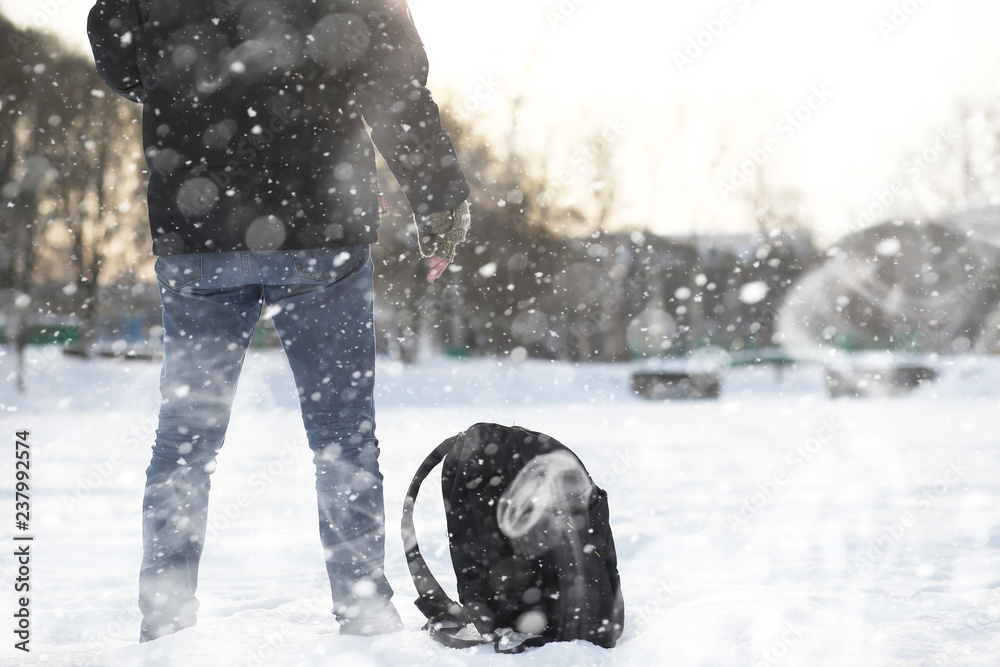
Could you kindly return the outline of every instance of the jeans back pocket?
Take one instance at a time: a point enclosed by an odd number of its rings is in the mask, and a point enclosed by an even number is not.
[[[368,245],[360,245],[292,251],[291,255],[295,271],[300,277],[321,282],[331,283],[341,279],[367,260],[369,250]]]
[[[199,281],[203,276],[202,254],[194,253],[192,254],[168,255],[159,256],[155,262],[154,269],[158,280],[166,286],[175,290],[189,286]]]

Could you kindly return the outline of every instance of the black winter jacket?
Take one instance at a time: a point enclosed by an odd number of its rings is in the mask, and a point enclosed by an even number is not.
[[[143,105],[143,142],[149,171],[148,202],[154,255],[260,249],[302,249],[374,242],[380,210],[373,146],[364,122],[417,215],[451,209],[469,197],[468,185],[426,84],[428,64],[423,47],[403,0],[98,0],[90,13],[88,30],[99,74],[113,91]]]

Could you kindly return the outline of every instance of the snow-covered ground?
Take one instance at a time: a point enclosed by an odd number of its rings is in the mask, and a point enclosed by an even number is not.
[[[332,618],[317,532],[311,464],[289,372],[279,351],[254,352],[247,362],[227,443],[213,479],[210,536],[202,564],[200,625],[150,644],[137,645],[136,577],[140,556],[139,507],[158,399],[156,362],[64,359],[55,348],[31,349],[26,394],[15,392],[10,354],[0,359],[4,445],[0,483],[0,612],[10,629],[14,612],[14,440],[16,430],[31,431],[31,654],[15,651],[12,630],[3,630],[0,664],[66,665],[634,665],[997,665],[1000,657],[1000,436],[996,427],[1000,395],[1000,359],[960,359],[946,366],[941,381],[906,398],[829,400],[819,370],[733,369],[718,400],[651,402],[630,396],[630,366],[575,366],[542,362],[432,360],[411,368],[380,360],[378,418],[388,511],[388,572],[407,631],[382,638],[341,637]],[[436,443],[477,421],[512,422],[549,433],[574,448],[609,495],[626,605],[626,628],[618,647],[609,651],[581,642],[549,645],[515,657],[494,655],[489,648],[460,651],[441,647],[423,634],[397,531],[404,491],[420,460]],[[447,588],[452,585],[438,484],[428,483],[418,504],[417,530],[432,567]]]

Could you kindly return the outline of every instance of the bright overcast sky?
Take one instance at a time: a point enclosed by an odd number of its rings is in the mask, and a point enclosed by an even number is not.
[[[522,138],[531,150],[556,162],[572,156],[572,143],[610,126],[622,129],[614,147],[621,152],[618,174],[627,200],[616,221],[668,232],[752,229],[752,221],[736,219],[736,208],[720,204],[719,180],[707,169],[721,141],[747,155],[775,140],[770,168],[778,185],[802,191],[805,216],[823,237],[832,238],[850,227],[858,210],[899,177],[909,156],[931,143],[948,124],[959,100],[1000,102],[1000,3],[995,0],[720,0],[705,3],[682,0],[409,0],[431,59],[432,86],[439,98],[470,111],[504,113],[512,96],[525,95]],[[16,22],[30,22],[65,35],[68,42],[85,45],[85,19],[90,0],[0,0],[0,5]],[[817,109],[793,132],[778,129],[783,115],[811,102]],[[700,51],[689,49],[692,40],[701,41]]]

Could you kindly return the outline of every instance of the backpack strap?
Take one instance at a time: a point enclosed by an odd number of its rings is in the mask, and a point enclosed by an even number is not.
[[[483,641],[463,640],[452,636],[467,625],[475,623],[460,604],[453,601],[445,592],[431,572],[422,555],[416,538],[413,517],[414,507],[421,483],[454,447],[459,436],[455,436],[443,442],[427,456],[413,477],[404,502],[401,528],[408,568],[419,596],[415,604],[428,620],[427,626],[435,640],[453,647],[463,648],[497,640],[494,632],[482,633],[487,639]]]
[[[420,551],[415,532],[413,516],[416,500],[421,484],[434,468],[438,466],[449,452],[453,450],[462,433],[444,441],[428,455],[414,475],[404,501],[401,528],[408,568],[419,596],[414,603],[429,621],[425,626],[433,639],[446,646],[454,648],[467,648],[492,643],[495,653],[514,654],[555,641],[555,638],[538,636],[528,638],[518,645],[507,648],[500,648],[502,637],[486,627],[480,627],[475,623],[477,619],[449,597],[431,572]],[[470,624],[482,634],[482,639],[464,639],[454,636]]]

